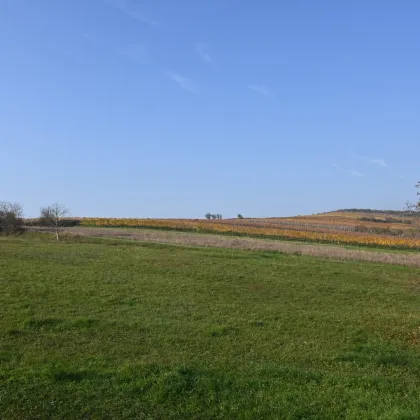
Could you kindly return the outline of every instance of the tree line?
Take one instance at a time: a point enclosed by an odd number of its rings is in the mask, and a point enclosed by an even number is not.
[[[7,234],[18,234],[24,232],[25,228],[25,222],[23,218],[23,209],[20,204],[1,201],[0,204],[0,233]],[[55,203],[41,208],[39,217],[36,225],[49,227],[53,228],[56,236],[56,239],[59,240],[59,233],[65,217],[69,214],[69,210],[63,205],[59,203]]]
[[[25,229],[25,223],[23,215],[23,208],[20,204],[4,201],[0,201],[0,234],[15,234],[22,233]],[[63,205],[59,203],[54,203],[40,209],[39,217],[35,223],[39,226],[45,226],[53,229],[57,240],[59,240],[60,227],[62,227],[66,217],[70,211]],[[418,198],[415,202],[407,202],[403,214],[410,214],[413,218],[413,222],[420,227],[420,181],[414,186],[418,189],[416,193]],[[205,213],[205,218],[209,220],[219,220],[224,217],[220,214]],[[242,215],[238,213],[237,218],[242,219]],[[356,211],[356,209],[350,209],[346,211]],[[370,210],[363,210],[367,212]]]
[[[223,216],[221,214],[217,214],[207,213],[206,212],[205,217],[208,220],[223,219]]]
[[[206,212],[205,217],[208,220],[219,220],[223,219],[223,216],[221,214],[217,214],[207,213]],[[237,217],[238,219],[242,219],[245,217],[241,214],[238,214]]]

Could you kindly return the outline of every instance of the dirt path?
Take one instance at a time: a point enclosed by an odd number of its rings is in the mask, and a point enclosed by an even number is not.
[[[275,251],[287,253],[295,253],[339,260],[348,260],[367,261],[415,267],[420,267],[420,252],[413,252],[371,251],[363,249],[360,250],[331,245],[310,244],[298,243],[276,240],[269,240],[253,238],[225,236],[221,235],[192,233],[185,232],[135,229],[97,228],[89,228],[75,227],[65,229],[65,233],[85,236],[98,237],[109,237],[161,243],[182,245],[239,249],[259,251]]]

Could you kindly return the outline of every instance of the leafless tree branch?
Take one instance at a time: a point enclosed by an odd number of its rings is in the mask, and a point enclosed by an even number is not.
[[[69,214],[69,210],[63,205],[58,203],[55,203],[49,206],[41,208],[40,213],[40,220],[43,225],[52,226],[55,230],[57,242],[59,239],[59,234],[60,228],[62,224],[63,218]]]

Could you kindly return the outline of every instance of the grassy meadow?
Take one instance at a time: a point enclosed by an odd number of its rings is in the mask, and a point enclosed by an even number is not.
[[[67,238],[59,242],[46,234],[0,238],[0,419],[366,419],[403,420],[420,419],[420,269],[373,263],[333,261],[314,257],[273,252],[202,248],[134,242],[115,239]]]

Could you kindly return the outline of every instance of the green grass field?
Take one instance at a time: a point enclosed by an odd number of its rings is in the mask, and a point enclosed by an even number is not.
[[[298,255],[132,243],[117,240],[67,239],[57,244],[47,234],[36,237],[0,238],[0,419],[8,419],[293,419],[369,419],[404,420],[420,418],[420,269],[356,262],[337,262]]]

